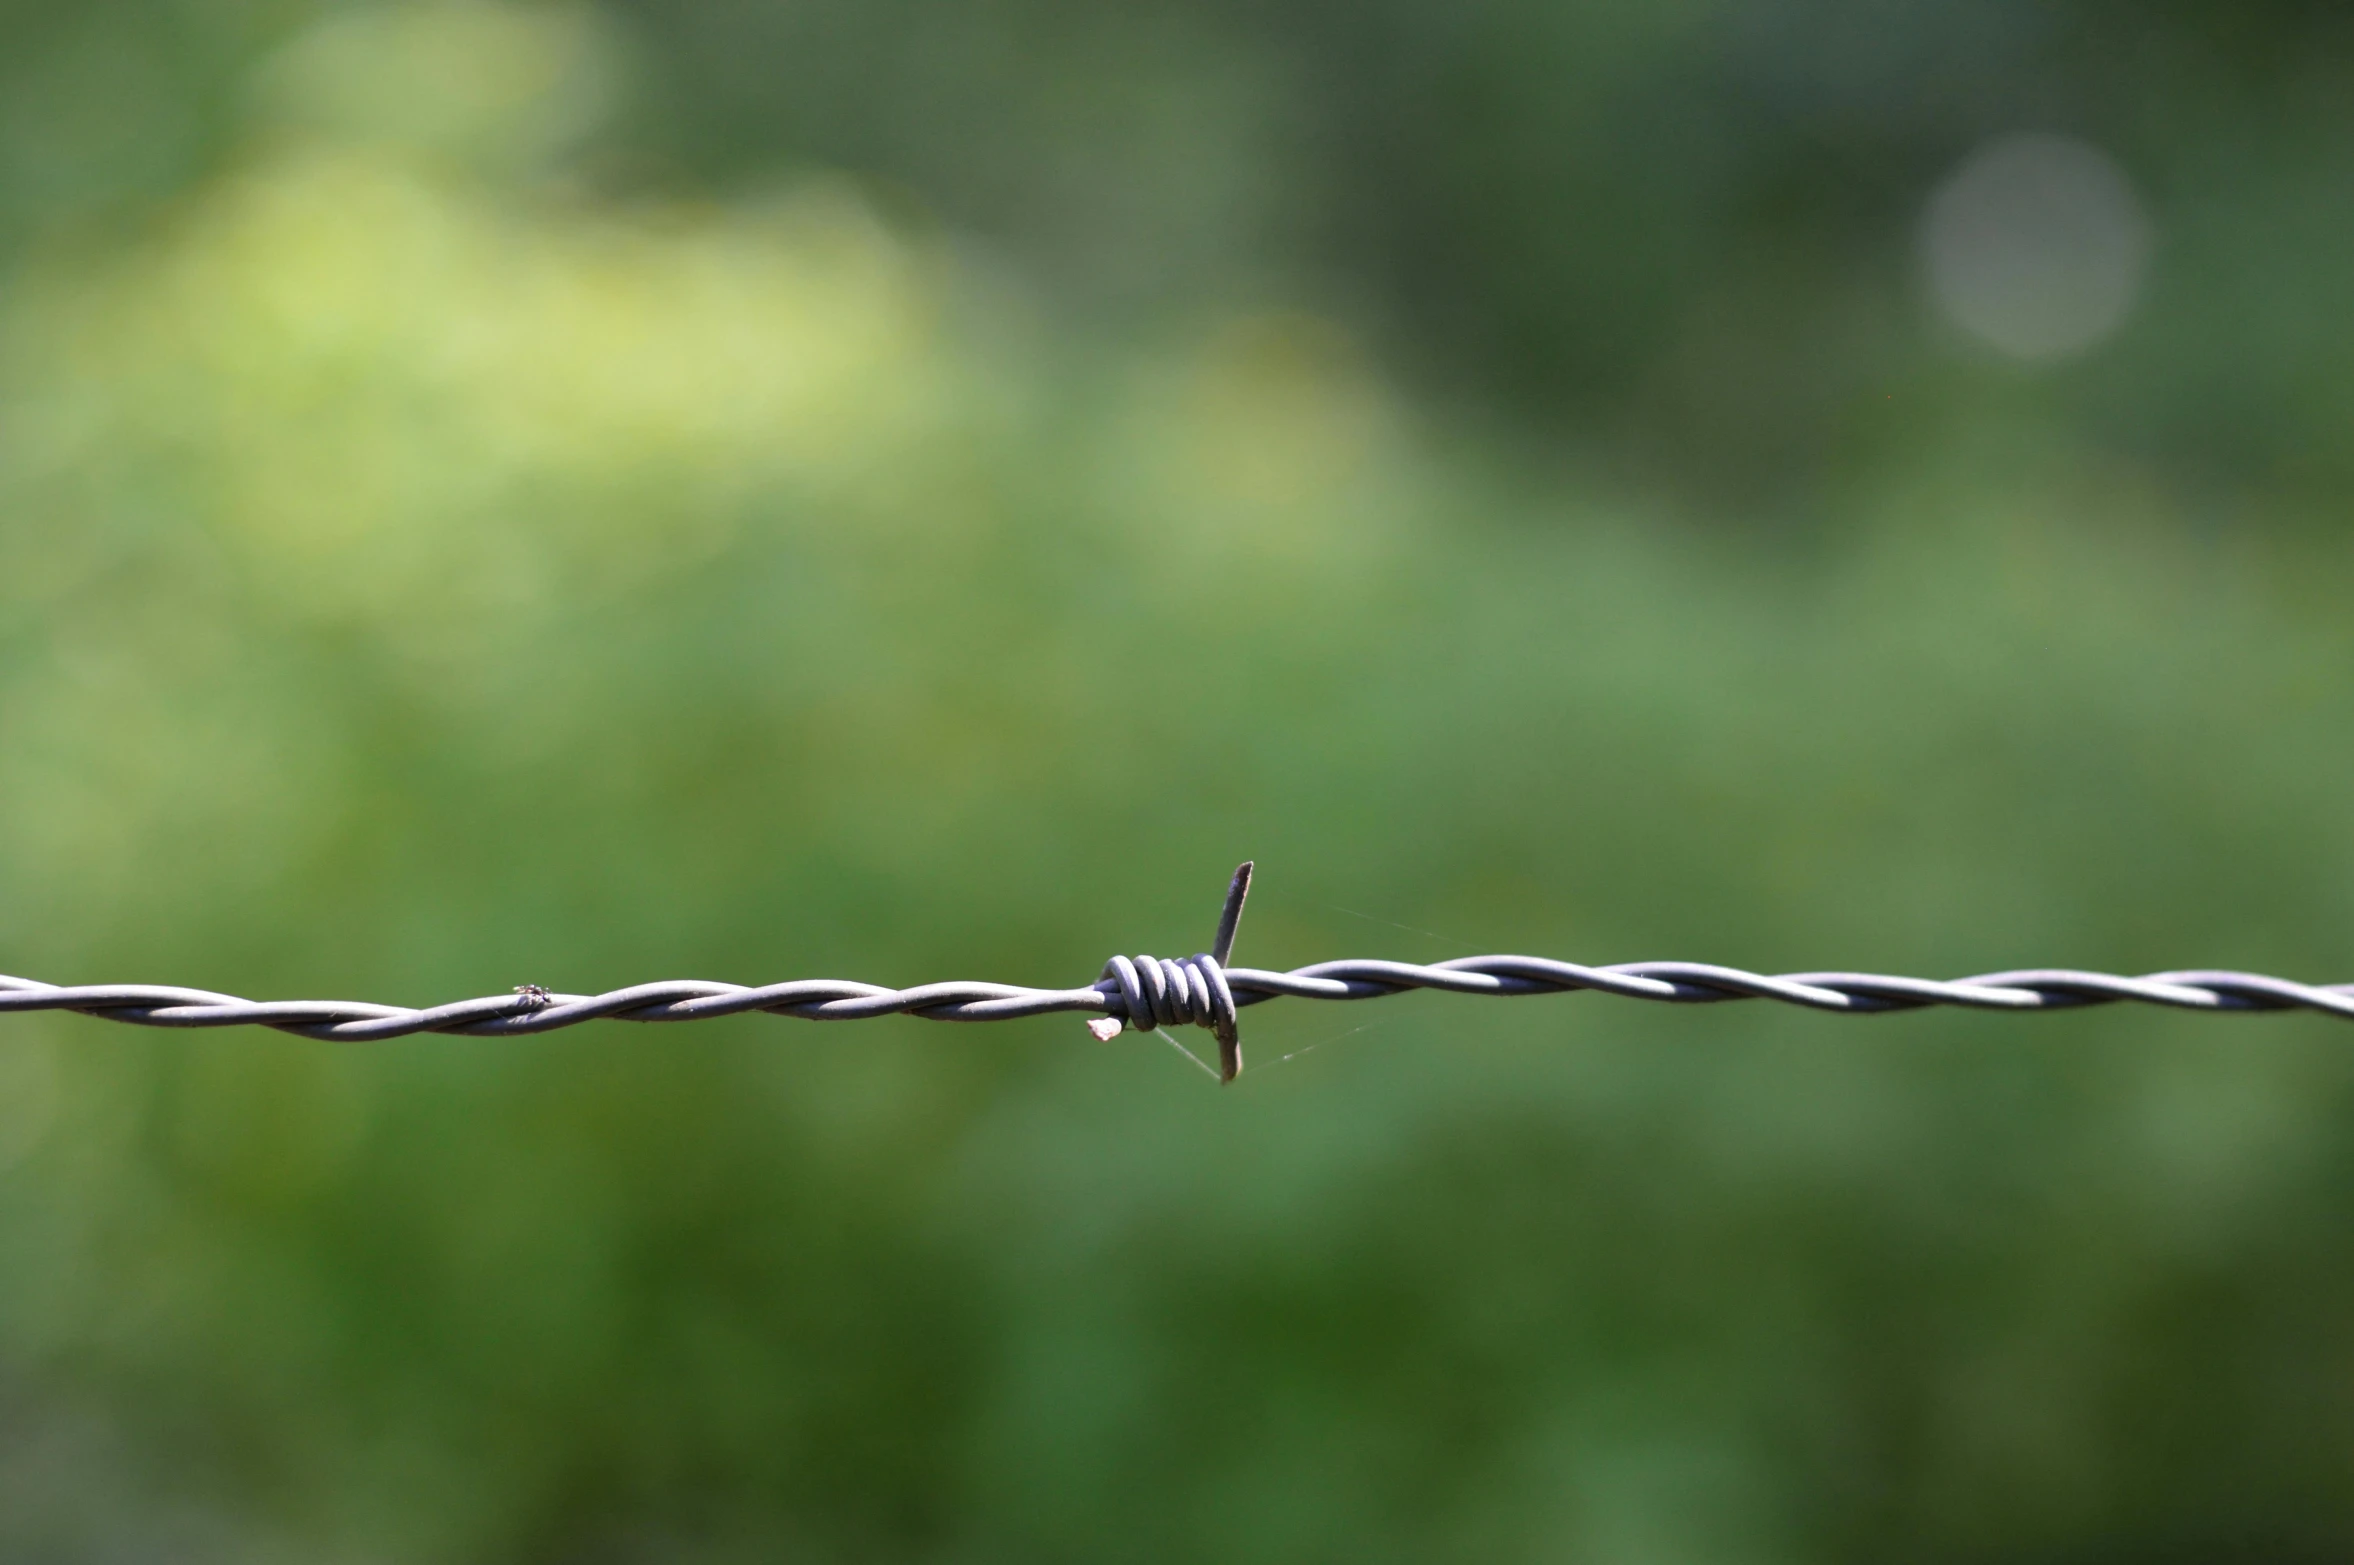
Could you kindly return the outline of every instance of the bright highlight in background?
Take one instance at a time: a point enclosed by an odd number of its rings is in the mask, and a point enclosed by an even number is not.
[[[2011,356],[2029,360],[2055,359],[2088,349],[2122,325],[2135,303],[2151,240],[2148,220],[2125,175],[2108,156],[2080,140],[2030,133],[2003,138],[1977,149],[1941,184],[1929,203],[1921,231],[1922,256],[1933,295],[1944,314],[1966,332]]]

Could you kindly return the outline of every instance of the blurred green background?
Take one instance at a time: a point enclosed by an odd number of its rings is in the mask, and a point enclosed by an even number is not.
[[[2329,3],[1765,4],[614,0],[603,7],[325,6],[290,0],[0,7],[0,971],[423,1003],[535,982],[583,992],[666,976],[1087,983],[1110,952],[1199,950],[1234,862],[1262,867],[1238,962],[1508,951],[1962,975],[2015,965],[2235,966],[2354,979],[2354,557],[2354,17]],[[984,1029],[766,1019],[343,1047],[261,1033],[161,1034],[55,1015],[0,1020],[0,1558],[41,1561],[870,1561],[2323,1562],[2354,1550],[2354,1032],[2315,1017],[1897,1015],[1423,997],[1246,1012],[1247,1074],[1221,1093],[1149,1037],[1096,1044],[1070,1016]]]

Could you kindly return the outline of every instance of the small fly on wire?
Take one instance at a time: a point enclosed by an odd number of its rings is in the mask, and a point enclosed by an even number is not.
[[[533,1034],[594,1021],[684,1022],[755,1012],[829,1022],[907,1015],[935,1021],[992,1022],[1065,1012],[1096,1013],[1087,1025],[1098,1039],[1188,1025],[1207,1029],[1216,1041],[1218,1080],[1231,1083],[1244,1067],[1237,1013],[1278,998],[1348,1001],[1382,998],[1417,990],[1496,997],[1592,992],[1663,1003],[1708,1004],[1757,998],[1844,1014],[1875,1014],[1940,1006],[2015,1012],[2059,1010],[2124,1002],[2210,1012],[2314,1011],[2354,1019],[2354,984],[2311,985],[2261,974],[2226,970],[2178,970],[2131,977],[2069,969],[2025,969],[1947,980],[1835,971],[1764,975],[1730,967],[1674,960],[1593,966],[1525,955],[1472,956],[1425,964],[1346,958],[1279,972],[1228,965],[1254,871],[1247,861],[1232,876],[1210,950],[1179,961],[1145,956],[1112,956],[1093,985],[1063,990],[958,980],[900,989],[844,980],[805,979],[750,986],[699,980],[659,981],[583,996],[523,983],[508,993],[417,1009],[357,1001],[254,1001],[205,990],[142,984],[63,986],[0,975],[0,1013],[62,1010],[141,1027],[198,1028],[258,1025],[314,1038],[367,1042],[430,1032],[500,1037]]]

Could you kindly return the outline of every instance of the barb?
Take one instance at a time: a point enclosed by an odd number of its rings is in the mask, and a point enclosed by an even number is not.
[[[2133,977],[2064,969],[2017,970],[1948,981],[1850,972],[1766,975],[1696,962],[1643,962],[1595,966],[1522,955],[1474,956],[1423,965],[1363,958],[1330,961],[1282,972],[1227,966],[1253,869],[1244,863],[1229,888],[1213,951],[1180,961],[1113,956],[1096,983],[1084,988],[1048,989],[980,982],[945,982],[900,989],[840,980],[798,980],[755,987],[696,980],[654,982],[594,995],[565,994],[526,983],[513,992],[416,1009],[354,1001],[254,1001],[209,991],[156,985],[61,986],[0,975],[0,1013],[63,1010],[134,1025],[187,1028],[259,1025],[315,1038],[366,1041],[430,1032],[502,1037],[537,1034],[596,1020],[679,1022],[756,1012],[832,1022],[903,1014],[936,1021],[989,1022],[1067,1012],[1098,1013],[1090,1028],[1101,1038],[1189,1023],[1210,1029],[1218,1041],[1222,1082],[1241,1071],[1238,1009],[1282,997],[1338,1001],[1380,998],[1420,989],[1467,995],[1515,996],[1587,991],[1679,1005],[1762,998],[1834,1013],[1873,1014],[1943,1005],[2023,1013],[2127,1002],[2213,1012],[2311,1010],[2354,1020],[2354,984],[2309,985],[2266,975],[2226,970],[2180,970]]]

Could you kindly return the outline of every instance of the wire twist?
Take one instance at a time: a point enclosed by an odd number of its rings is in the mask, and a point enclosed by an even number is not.
[[[1236,1015],[1244,1007],[1283,997],[1339,1001],[1378,998],[1421,989],[1499,997],[1593,991],[1634,999],[1683,1004],[1762,999],[1854,1015],[1942,1006],[2025,1012],[2130,1002],[2209,1012],[2311,1011],[2354,1020],[2354,984],[2310,985],[2262,974],[2224,970],[2178,970],[2133,977],[2066,969],[2016,970],[1948,981],[1844,971],[1771,975],[1691,962],[1647,962],[1593,966],[1521,955],[1476,956],[1426,964],[1348,958],[1280,972],[1228,966],[1253,867],[1247,862],[1235,872],[1212,951],[1180,961],[1115,955],[1092,987],[1057,990],[978,982],[947,982],[900,989],[840,980],[799,980],[754,987],[690,979],[650,983],[593,995],[564,994],[524,984],[514,992],[417,1009],[355,1001],[255,1002],[211,991],[154,985],[61,986],[0,975],[0,1013],[63,1010],[128,1024],[181,1029],[260,1025],[310,1037],[364,1042],[435,1032],[498,1037],[537,1034],[600,1019],[674,1023],[756,1012],[833,1022],[904,1014],[937,1021],[988,1022],[1066,1012],[1098,1013],[1090,1028],[1107,1040],[1127,1027],[1203,1026],[1218,1039],[1221,1081],[1231,1081],[1243,1068]]]

